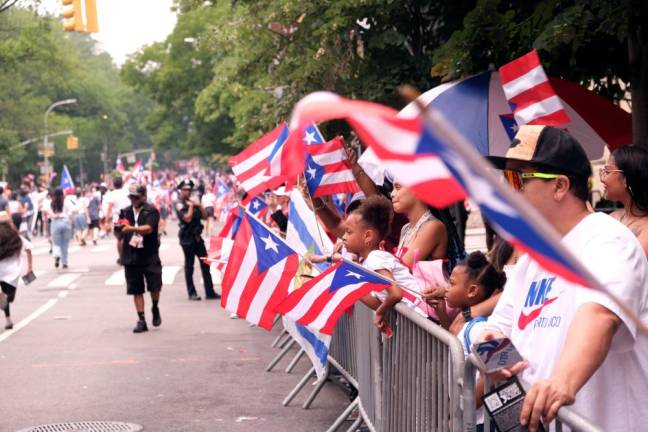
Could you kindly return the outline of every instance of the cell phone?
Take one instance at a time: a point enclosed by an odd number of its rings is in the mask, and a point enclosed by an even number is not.
[[[36,275],[32,272],[34,271],[30,271],[29,273],[25,274],[22,278],[22,279],[25,284],[25,285],[29,285],[31,283],[36,279]]]
[[[480,363],[480,369],[487,373],[491,373],[502,369],[510,367],[523,360],[521,356],[509,338],[500,338],[473,344],[471,348],[472,353],[476,356]]]
[[[485,394],[482,398],[484,405],[498,432],[515,432],[528,430],[521,426],[519,421],[524,400],[526,393],[524,389],[517,378],[513,377],[497,387],[492,391]],[[539,422],[538,427],[538,432],[546,432],[544,426]]]

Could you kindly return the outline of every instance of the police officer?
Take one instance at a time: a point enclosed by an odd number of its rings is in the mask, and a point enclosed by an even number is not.
[[[207,212],[201,205],[199,200],[191,197],[195,185],[193,181],[185,179],[180,182],[178,186],[179,191],[179,197],[175,204],[175,208],[180,225],[179,236],[185,259],[184,272],[189,300],[197,301],[202,299],[197,294],[193,280],[194,264],[195,257],[207,257],[207,252],[201,234],[203,230],[203,226],[201,220],[207,219]],[[217,299],[221,297],[214,291],[209,266],[200,260],[199,260],[205,291],[205,297],[208,299]]]

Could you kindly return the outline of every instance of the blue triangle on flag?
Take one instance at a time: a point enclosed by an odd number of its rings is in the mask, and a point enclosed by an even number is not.
[[[311,196],[319,186],[323,178],[325,170],[322,166],[316,163],[311,155],[307,154],[306,160],[306,164],[304,173]]]
[[[512,113],[508,113],[510,114],[505,114],[499,115],[500,120],[510,140],[513,140],[518,130],[518,125]]]
[[[390,284],[387,280],[370,272],[369,272],[362,268],[345,262],[344,262],[336,269],[329,291],[333,292],[339,289],[352,284],[365,283],[388,285]]]
[[[324,138],[315,124],[313,124],[304,130],[304,135],[303,139],[305,144],[307,145],[320,144],[324,144],[325,142]]]
[[[252,229],[252,235],[256,248],[259,274],[263,273],[269,268],[279,263],[290,255],[295,253],[292,249],[285,244],[283,240],[254,218],[247,216],[247,219]]]

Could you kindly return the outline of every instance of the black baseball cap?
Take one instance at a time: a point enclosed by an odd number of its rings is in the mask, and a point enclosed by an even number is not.
[[[140,197],[145,196],[147,191],[145,186],[143,185],[133,184],[129,186],[129,196]]]
[[[504,157],[492,156],[487,157],[496,168],[505,170],[506,162],[512,160],[530,163],[555,174],[562,174],[579,178],[589,178],[592,174],[590,162],[580,143],[565,130],[551,126],[533,125],[521,125],[508,150]]]

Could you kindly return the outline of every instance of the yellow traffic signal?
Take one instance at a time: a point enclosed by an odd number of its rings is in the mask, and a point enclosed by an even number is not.
[[[86,29],[86,32],[93,33],[98,32],[98,24],[97,15],[96,0],[85,0]]]
[[[67,138],[67,149],[70,150],[76,150],[79,148],[78,137],[77,137],[73,135],[69,135]]]
[[[83,26],[82,9],[81,0],[62,0],[63,5],[65,6],[63,12],[63,17],[69,21],[64,22],[64,31],[70,31],[83,32]]]
[[[63,17],[69,21],[64,22],[64,30],[68,31],[83,32],[90,32],[94,33],[98,32],[98,22],[97,15],[96,0],[61,0],[64,6],[63,13]],[[83,14],[85,11],[85,27],[84,25]]]

